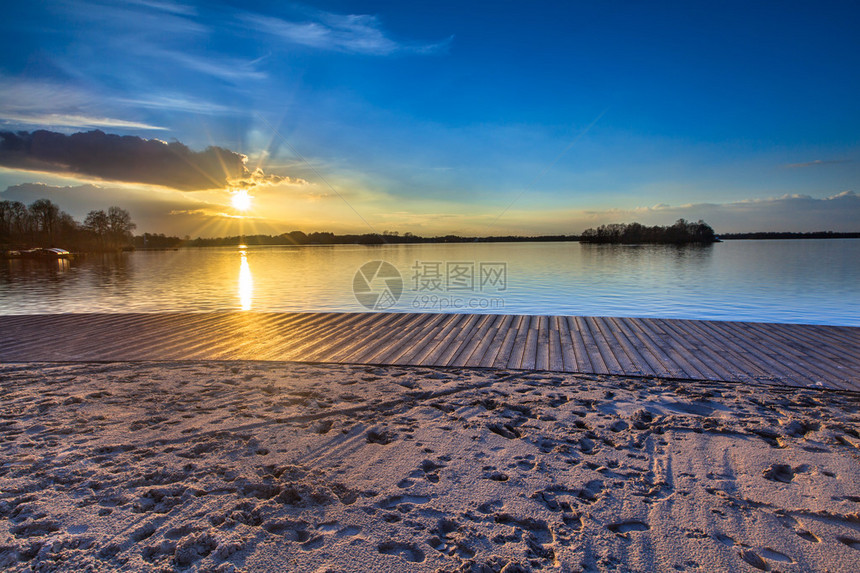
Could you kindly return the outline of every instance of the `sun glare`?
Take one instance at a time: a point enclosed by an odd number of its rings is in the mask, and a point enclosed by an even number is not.
[[[240,211],[247,211],[250,207],[252,198],[249,194],[247,190],[238,190],[233,192],[231,200],[232,206],[236,209]]]

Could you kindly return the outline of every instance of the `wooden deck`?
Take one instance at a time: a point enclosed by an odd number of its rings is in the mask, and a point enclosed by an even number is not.
[[[385,365],[462,366],[665,377],[685,379],[740,381],[860,391],[860,328],[826,326],[605,317],[454,314],[224,312],[160,314],[77,314],[0,316],[0,362],[59,361],[214,360],[274,360]]]

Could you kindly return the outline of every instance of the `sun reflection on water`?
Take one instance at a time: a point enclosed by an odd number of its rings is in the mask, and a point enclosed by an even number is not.
[[[238,292],[241,310],[246,311],[250,310],[252,306],[253,284],[253,279],[247,259],[246,252],[240,250],[241,260],[238,285]]]

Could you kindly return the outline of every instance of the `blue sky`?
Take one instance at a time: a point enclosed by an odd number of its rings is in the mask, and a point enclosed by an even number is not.
[[[257,231],[320,230],[477,234],[576,233],[593,224],[636,221],[669,225],[675,218],[706,219],[720,232],[752,230],[858,230],[860,166],[860,34],[860,9],[856,2],[662,2],[257,2],[89,1],[68,0],[21,3],[0,24],[0,130],[45,130],[68,134],[92,130],[179,142],[199,152],[212,145],[246,155],[248,168],[280,177],[255,179],[251,210],[239,213],[230,206],[232,186],[192,191],[83,173],[57,165],[25,168],[7,163],[0,170],[0,199],[33,200],[41,192],[77,216],[112,203],[128,206],[140,229],[191,235]]]

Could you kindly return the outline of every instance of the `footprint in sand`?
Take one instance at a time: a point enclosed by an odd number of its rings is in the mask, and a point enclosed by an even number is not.
[[[426,459],[421,462],[420,467],[421,472],[423,472],[425,479],[432,483],[438,483],[439,479],[438,470],[447,466],[446,464],[439,462],[435,462],[429,459]]]
[[[776,517],[782,526],[792,531],[801,538],[814,543],[820,542],[820,539],[814,534],[808,530],[802,529],[801,524],[799,521],[790,515],[786,514],[778,514]]]
[[[794,563],[794,560],[790,557],[778,551],[774,550],[770,548],[765,548],[761,550],[761,555],[765,558],[769,560],[785,563]]]
[[[421,505],[429,502],[431,498],[427,496],[413,495],[397,495],[389,497],[377,502],[376,506],[382,509],[390,509],[395,508],[404,513],[413,505]]]
[[[631,521],[627,521],[609,524],[607,527],[611,532],[622,535],[632,532],[638,532],[650,530],[650,526],[646,523],[632,519]]]
[[[361,532],[361,528],[357,526],[348,526],[344,527],[337,521],[331,521],[322,523],[316,526],[316,531],[324,535],[333,535],[337,537],[345,537],[354,536]]]
[[[851,548],[860,551],[860,540],[849,537],[843,536],[839,536],[841,537],[837,537],[837,540]]]
[[[409,562],[414,563],[422,563],[425,559],[425,554],[417,545],[394,542],[384,542],[377,546],[379,553],[389,555],[396,555]]]
[[[768,571],[769,567],[766,561],[756,553],[751,550],[741,550],[738,554],[745,562],[754,567],[760,570],[764,571]]]
[[[791,482],[796,472],[788,464],[773,464],[762,472],[765,479],[787,483]]]
[[[592,503],[597,502],[599,494],[604,490],[604,484],[602,480],[595,479],[587,482],[577,493],[577,497],[588,503]]]
[[[484,514],[495,514],[495,512],[502,508],[504,504],[501,499],[497,499],[482,503],[477,507],[478,511]]]
[[[396,434],[387,429],[377,428],[373,428],[367,431],[366,439],[368,443],[374,443],[382,445],[390,444],[396,438]]]
[[[487,428],[491,431],[499,435],[508,439],[516,439],[521,437],[521,432],[514,426],[508,423],[488,423]]]
[[[24,537],[43,536],[60,530],[60,524],[56,522],[48,520],[38,520],[28,523],[26,523],[12,527],[9,531],[17,537]]]
[[[528,455],[524,456],[517,456],[514,458],[515,462],[508,467],[514,468],[518,468],[523,471],[529,471],[535,468],[536,464],[533,455]]]
[[[578,514],[573,514],[564,514],[562,517],[563,522],[569,527],[576,531],[582,530],[583,524],[582,517]]]

